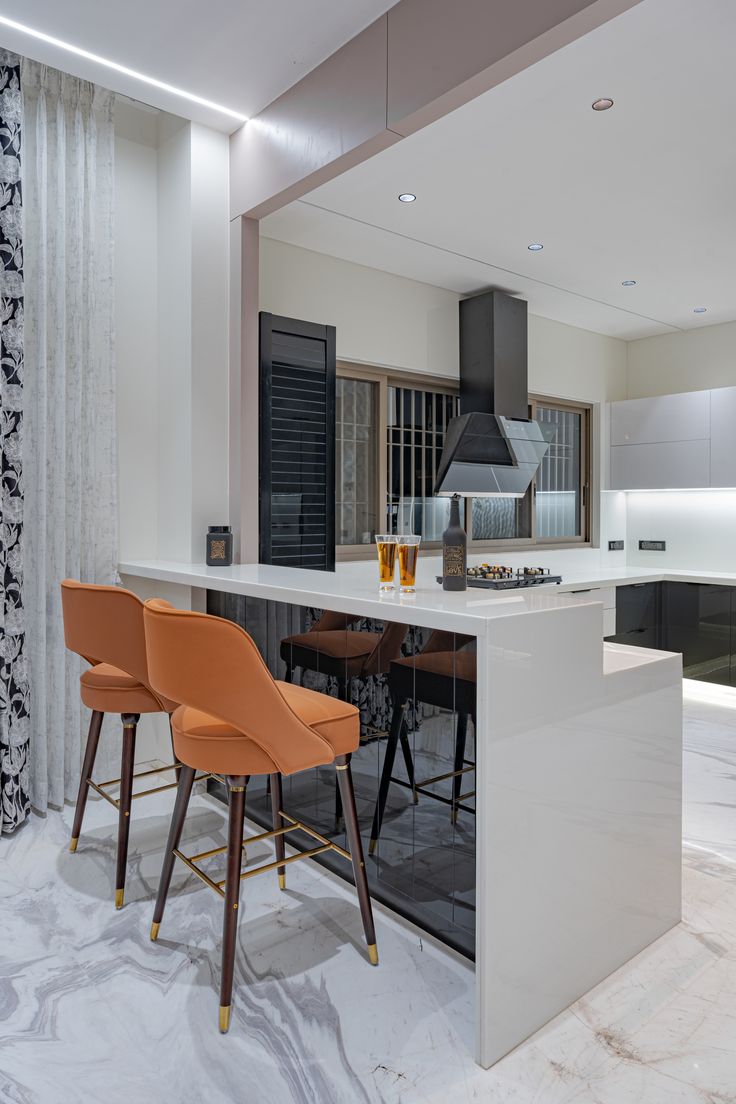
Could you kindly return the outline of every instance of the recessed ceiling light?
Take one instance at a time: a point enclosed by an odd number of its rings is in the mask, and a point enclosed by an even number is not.
[[[528,245],[528,250],[534,252],[541,251],[544,247],[542,243],[537,242],[533,242]]]
[[[241,122],[247,121],[246,115],[142,73],[47,34],[4,16],[0,16],[0,24],[57,47],[152,86],[231,117]]]
[[[594,101],[591,106],[594,111],[605,111],[611,108],[614,103],[613,99],[605,96]]]
[[[626,287],[635,286],[637,282],[637,281],[632,279],[622,280],[622,286]]]
[[[707,308],[700,306],[701,307],[697,307],[693,308],[693,313],[705,313],[707,310]]]
[[[403,203],[410,203],[414,202],[417,198],[415,194],[411,193],[403,193],[398,196],[399,201]]]

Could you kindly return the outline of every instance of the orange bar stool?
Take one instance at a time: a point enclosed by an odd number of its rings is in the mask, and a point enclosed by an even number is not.
[[[134,774],[134,759],[137,724],[141,714],[163,712],[170,714],[177,704],[158,694],[152,687],[149,679],[143,620],[143,603],[133,592],[114,586],[91,585],[68,579],[60,583],[66,648],[83,657],[92,666],[80,676],[80,691],[83,704],[92,711],[73,824],[70,851],[76,852],[90,786],[119,811],[115,903],[117,909],[123,907],[132,798],[174,787],[176,783],[133,794],[133,780],[166,769],[178,769],[178,765]],[[123,728],[121,778],[96,783],[92,777],[104,713],[121,714]],[[117,800],[107,791],[119,785],[120,791]]]
[[[350,757],[359,745],[359,713],[354,706],[322,694],[273,679],[249,634],[232,622],[211,615],[177,610],[160,599],[145,603],[144,618],[151,680],[158,693],[183,703],[171,716],[175,752],[182,765],[178,794],[171,825],[153,917],[151,940],[157,939],[176,857],[224,899],[219,1025],[223,1034],[229,1029],[241,878],[276,869],[281,889],[285,888],[285,867],[289,863],[332,850],[351,860],[370,961],[377,965],[376,940],[350,769]],[[289,815],[283,810],[281,777],[330,763],[335,766],[345,813],[349,852]],[[190,857],[178,849],[196,770],[210,771],[226,778],[229,791],[228,845]],[[274,830],[243,840],[246,783],[250,775],[270,775]],[[275,860],[251,870],[241,871],[243,849],[248,841],[274,839]],[[285,835],[298,830],[309,834],[316,846],[285,857]],[[226,878],[217,881],[198,865],[226,851]]]

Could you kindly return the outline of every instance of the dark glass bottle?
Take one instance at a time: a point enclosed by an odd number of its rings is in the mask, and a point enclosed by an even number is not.
[[[206,541],[206,566],[223,567],[232,565],[233,536],[230,526],[222,525],[209,526]]]
[[[459,496],[453,495],[451,502],[451,508],[449,524],[443,535],[443,589],[449,591],[462,591],[466,589],[467,555],[467,543],[466,534],[460,519],[459,505],[460,501]]]

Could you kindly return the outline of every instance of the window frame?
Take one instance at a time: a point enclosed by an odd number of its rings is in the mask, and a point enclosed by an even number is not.
[[[536,477],[531,485],[531,536],[523,538],[501,539],[475,539],[472,535],[472,500],[466,499],[464,520],[468,539],[468,553],[479,553],[501,550],[556,549],[592,546],[593,510],[591,491],[593,449],[592,449],[593,404],[533,393],[529,397],[529,416],[533,418],[539,405],[570,411],[581,415],[581,457],[580,472],[581,532],[578,537],[542,538],[536,537]],[[386,518],[387,474],[388,387],[394,385],[430,390],[456,396],[459,392],[458,382],[447,377],[361,365],[337,360],[336,369],[337,379],[346,378],[370,382],[377,385],[377,428],[378,436],[376,486],[376,518]],[[373,548],[364,544],[350,545],[336,544],[336,561],[347,561],[373,558]],[[441,541],[426,541],[421,547],[430,550],[440,550]]]
[[[510,551],[534,548],[553,549],[588,547],[592,546],[592,535],[593,517],[591,489],[592,469],[592,404],[537,394],[529,394],[529,416],[534,419],[538,406],[552,407],[581,415],[581,457],[579,486],[581,518],[580,535],[561,537],[537,537],[536,532],[536,475],[531,485],[530,536],[521,538],[477,539],[472,536],[472,499],[465,500],[465,525],[468,536],[468,552],[481,552],[502,549]]]

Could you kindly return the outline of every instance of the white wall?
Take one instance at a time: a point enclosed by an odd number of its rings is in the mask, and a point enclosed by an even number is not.
[[[736,385],[736,321],[628,342],[627,397],[633,398],[730,386]]]
[[[226,136],[166,114],[123,104],[118,104],[116,131],[116,319],[117,341],[120,531],[120,559],[154,557],[184,560],[203,557],[206,525],[228,520],[228,144]]]
[[[158,498],[156,480],[150,477],[158,463],[158,405],[155,385],[158,355],[157,310],[158,253],[157,248],[157,161],[155,116],[121,105],[116,112],[115,169],[115,217],[116,223],[115,268],[117,391],[117,419],[119,466],[119,526],[121,559],[134,555],[151,556],[156,555]]]
[[[260,244],[260,305],[263,310],[337,326],[337,355],[340,360],[458,378],[458,294],[263,237]],[[626,343],[530,314],[529,319],[529,389],[537,394],[594,403],[595,435],[601,447],[594,459],[594,486],[599,486],[608,453],[608,419],[601,417],[605,402],[626,397]],[[594,535],[604,541],[621,537],[621,501],[618,495],[603,505],[600,514],[600,531]],[[575,559],[599,559],[598,549],[574,551]],[[606,562],[620,561],[623,554],[606,552]]]
[[[116,111],[116,300],[120,558],[203,559],[206,525],[228,520],[228,138],[221,133],[122,101]],[[165,718],[143,718],[139,737],[139,758],[170,758],[169,739]],[[126,583],[144,597],[152,596],[144,581],[127,579]],[[187,589],[177,588],[172,600],[188,605],[191,599]]]

